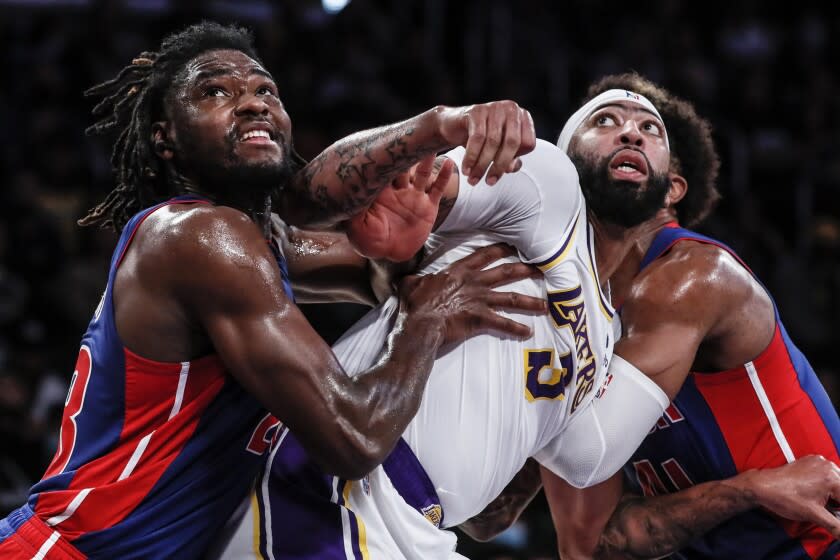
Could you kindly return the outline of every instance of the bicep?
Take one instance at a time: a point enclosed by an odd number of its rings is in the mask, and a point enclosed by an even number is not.
[[[186,268],[179,288],[181,299],[186,302],[189,311],[209,338],[214,350],[232,376],[270,411],[292,428],[322,421],[329,422],[327,402],[334,395],[336,388],[346,377],[326,342],[321,339],[284,292],[279,269],[264,240],[257,234],[230,231],[220,237],[221,244],[183,255],[180,266]]]
[[[671,399],[675,397],[691,368],[697,351],[706,333],[706,319],[703,301],[690,294],[673,297],[657,294],[671,294],[676,285],[658,287],[653,293],[630,298],[623,305],[621,314],[623,331],[621,339],[615,345],[614,352],[651,378]]]
[[[579,490],[542,466],[541,471],[542,481],[557,536],[558,548],[562,559],[591,558],[598,546],[602,534],[610,517],[618,504],[623,488],[623,481],[621,471],[601,484]]]

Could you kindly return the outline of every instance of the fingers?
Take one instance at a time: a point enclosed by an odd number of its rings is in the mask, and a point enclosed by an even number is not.
[[[442,165],[435,180],[431,185],[427,191],[427,193],[430,199],[435,205],[439,204],[440,200],[444,193],[453,174],[456,166],[452,160],[446,159]]]
[[[529,296],[515,292],[492,292],[486,298],[487,304],[495,309],[502,309],[514,311],[541,313],[547,312],[547,304],[545,299]]]
[[[507,120],[510,116],[503,110],[495,108],[489,112],[487,119],[486,135],[480,153],[476,162],[471,171],[468,181],[471,185],[475,185],[484,176],[485,172],[497,156],[507,129]],[[486,181],[488,185],[493,185],[498,178],[497,176],[491,184],[489,175]],[[518,129],[515,134],[518,137]]]
[[[502,140],[498,150],[492,157],[492,165],[487,173],[486,183],[491,186],[495,184],[504,172],[505,173],[512,167],[514,158],[520,148],[521,142],[521,110],[517,109],[513,113],[511,117],[505,120],[503,124],[504,128],[502,132]]]
[[[413,186],[415,189],[425,191],[428,184],[430,183],[434,168],[435,154],[432,154],[421,159],[416,166]]]
[[[500,315],[492,311],[488,310],[473,317],[470,326],[470,330],[473,334],[484,331],[493,330],[508,334],[515,337],[526,338],[530,336],[532,331],[527,325],[522,324]]]
[[[840,539],[840,520],[826,509],[821,507],[815,507],[811,512],[812,514],[811,519],[806,520],[821,526],[831,532],[836,539]]]
[[[511,256],[516,254],[515,249],[509,245],[502,243],[495,244],[480,248],[475,251],[470,255],[461,259],[450,265],[450,269],[457,268],[462,268],[476,270],[481,270],[491,263],[503,258]]]
[[[486,137],[487,131],[486,115],[487,107],[479,105],[471,107],[467,115],[468,123],[468,134],[465,154],[462,163],[462,171],[469,179],[471,185],[476,183],[471,181],[474,175],[473,170],[480,154]],[[483,173],[477,176],[480,178]]]
[[[513,101],[499,101],[470,107],[466,110],[467,130],[466,152],[462,164],[462,171],[467,177],[468,184],[475,185],[487,172],[486,183],[492,187],[504,173],[518,170],[521,165],[518,157],[532,151],[536,144],[536,134],[532,116]]]
[[[540,274],[538,269],[532,266],[519,262],[514,263],[504,263],[488,269],[476,272],[473,276],[473,282],[489,287],[495,287],[507,284],[530,277],[534,277]]]

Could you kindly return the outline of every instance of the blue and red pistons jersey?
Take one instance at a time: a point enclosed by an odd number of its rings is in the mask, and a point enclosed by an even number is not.
[[[106,289],[84,336],[64,408],[59,447],[42,480],[31,489],[28,503],[0,522],[0,557],[33,546],[43,554],[39,558],[67,558],[67,542],[83,557],[115,559],[142,558],[198,558],[249,491],[267,449],[276,420],[227,373],[218,355],[209,355],[186,362],[166,363],[145,359],[125,347],[116,329],[112,289],[117,269],[142,221],[157,209],[168,204],[200,204],[208,201],[185,195],[139,212],[125,227],[112,258]],[[15,533],[43,534],[47,539],[40,548],[30,542],[12,549]],[[291,293],[282,256],[276,252],[286,292]],[[61,544],[65,552],[51,551],[50,541]]]
[[[625,477],[638,493],[652,495],[673,492],[702,482],[724,479],[753,468],[777,467],[809,454],[820,454],[839,465],[840,420],[825,391],[805,357],[789,339],[776,311],[776,328],[772,341],[762,353],[752,361],[730,370],[711,373],[692,372],[669,408],[625,467]],[[839,559],[840,546],[826,530],[811,525],[784,520],[759,508],[733,518],[693,542],[674,557],[689,559]],[[641,263],[643,268],[668,251],[677,241],[688,240],[716,245],[729,253],[746,267],[729,247],[699,234],[674,226],[661,230]]]

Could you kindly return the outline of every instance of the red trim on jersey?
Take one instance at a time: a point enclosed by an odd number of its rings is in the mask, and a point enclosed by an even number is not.
[[[744,366],[721,372],[712,374],[692,373],[697,387],[709,406],[719,426],[738,472],[754,468],[778,467],[787,462]],[[812,401],[802,388],[778,326],[768,347],[752,363],[783,434],[795,457],[819,453],[840,466],[840,460],[832,439]],[[799,539],[811,558],[818,558],[834,540],[827,531],[808,524],[779,519],[779,523],[791,537]]]
[[[223,388],[226,378],[222,363],[216,355],[210,355],[190,362],[188,378],[179,412],[169,420],[182,368],[180,363],[157,362],[140,357],[125,349],[126,374],[125,397],[126,408],[123,428],[117,447],[105,455],[77,469],[70,484],[65,490],[51,491],[40,495],[35,510],[39,518],[46,520],[63,513],[82,489],[93,488],[71,516],[54,527],[71,541],[85,533],[111,527],[126,517],[147,495],[192,436],[206,408]],[[133,457],[139,458],[128,477],[118,480]],[[138,447],[148,434],[152,434],[141,454]]]
[[[52,537],[55,530],[49,527],[42,521],[33,515],[14,532],[11,536],[0,543],[0,558],[7,560],[32,560]],[[74,547],[64,538],[64,537],[59,536],[47,551],[45,555],[41,556],[44,560],[86,560],[87,557]]]

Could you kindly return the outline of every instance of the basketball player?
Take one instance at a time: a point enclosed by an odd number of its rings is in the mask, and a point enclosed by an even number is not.
[[[840,550],[840,524],[825,507],[830,498],[840,496],[837,446],[840,430],[837,414],[808,362],[787,336],[771,297],[742,261],[724,244],[681,227],[696,225],[708,214],[718,197],[714,186],[718,165],[708,123],[698,117],[692,106],[634,73],[606,77],[589,89],[589,101],[567,121],[558,141],[578,167],[586,198],[601,221],[623,229],[629,212],[653,223],[669,221],[636,244],[611,280],[614,301],[620,302],[624,332],[615,353],[648,373],[674,401],[621,472],[600,486],[579,490],[543,468],[542,474],[563,558],[653,558],[673,553],[676,558],[726,558],[751,559],[835,558]],[[603,91],[624,88],[649,98],[662,115],[674,148],[666,167],[654,159],[656,149],[648,132],[654,117],[639,112],[632,99],[601,103]],[[472,528],[484,538],[502,527],[505,510],[516,512],[538,486],[532,469],[519,478],[510,493],[473,522]]]
[[[304,168],[292,150],[290,123],[270,74],[261,65],[246,31],[204,22],[166,38],[157,52],[143,52],[114,79],[90,90],[103,99],[93,112],[99,119],[91,131],[119,133],[112,157],[119,186],[80,223],[112,226],[122,233],[113,257],[105,292],[84,337],[65,406],[58,449],[42,480],[32,488],[28,502],[0,522],[0,558],[35,558],[200,558],[234,507],[246,497],[277,423],[271,412],[293,429],[300,444],[328,471],[350,478],[365,474],[391,451],[417,407],[435,352],[442,345],[492,328],[517,338],[530,330],[493,312],[504,304],[521,311],[543,311],[544,302],[492,291],[493,286],[533,274],[524,264],[481,270],[506,252],[496,246],[457,262],[445,272],[405,282],[385,359],[360,378],[348,378],[331,352],[295,307],[284,259],[267,236],[272,202],[289,222],[332,224],[363,210],[393,177],[426,155],[466,143],[476,173],[501,173],[516,165],[515,155],[534,146],[531,118],[513,102],[431,110],[405,122],[348,137]]]
[[[445,350],[437,358],[419,410],[392,454],[359,483],[326,475],[306,454],[293,430],[282,430],[254,493],[260,519],[246,518],[224,558],[415,558],[419,559],[455,557],[455,534],[446,530],[476,515],[503,489],[529,456],[535,456],[544,466],[584,487],[601,481],[618,471],[668,404],[667,398],[650,380],[621,359],[610,359],[618,322],[601,285],[619,263],[637,232],[624,231],[618,236],[590,222],[574,168],[564,153],[551,143],[538,141],[534,151],[522,157],[521,171],[503,177],[492,187],[483,182],[470,189],[466,175],[456,174],[447,185],[438,228],[425,245],[428,255],[421,268],[423,274],[433,273],[480,246],[502,240],[515,246],[524,262],[534,263],[543,271],[544,279],[526,279],[514,285],[518,292],[547,298],[551,316],[513,316],[531,327],[534,334],[526,341],[479,336]],[[397,300],[390,299],[363,318],[333,348],[348,374],[359,375],[379,358],[388,331],[396,318]],[[464,150],[456,149],[445,156],[463,169]],[[659,137],[663,154],[667,154],[667,138]],[[615,377],[606,391],[603,386],[608,374]],[[655,111],[650,103],[640,97],[638,103]]]

